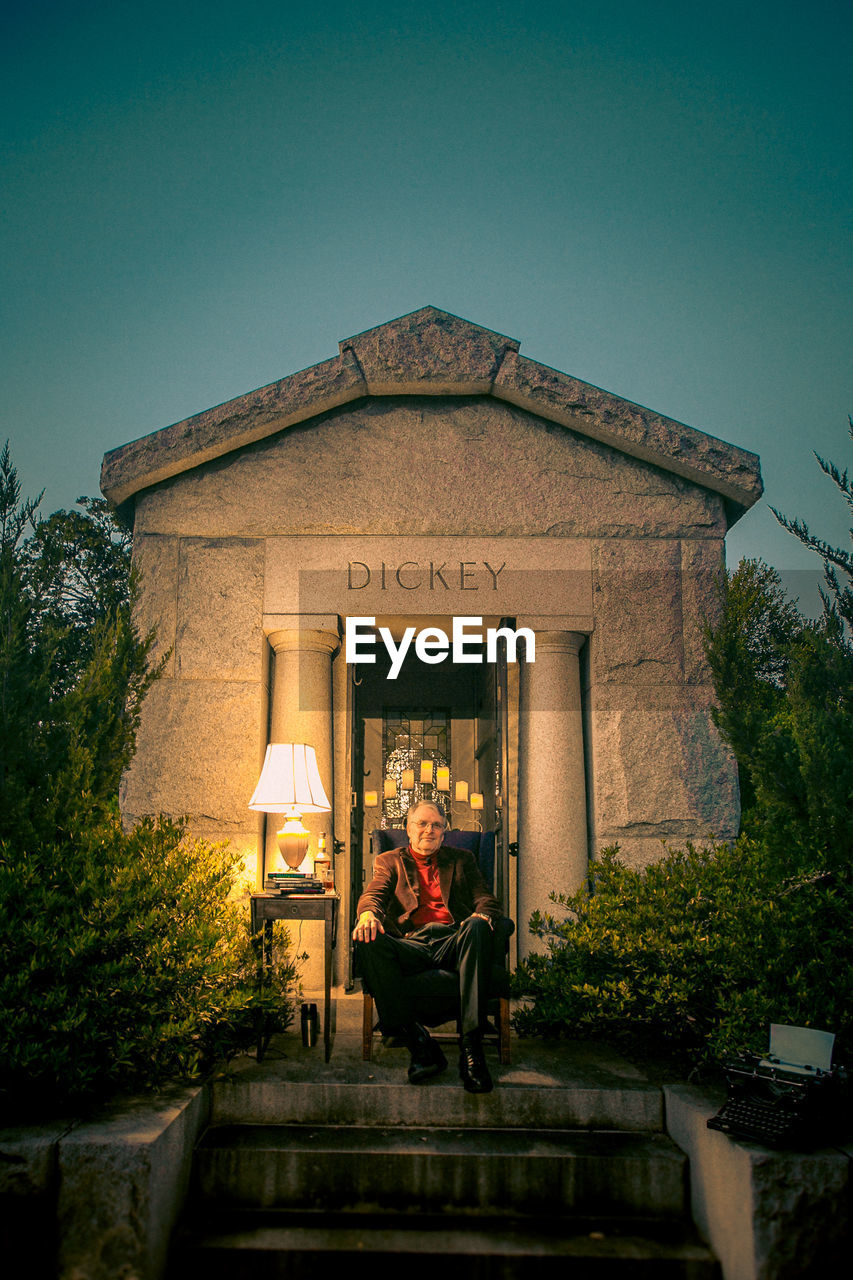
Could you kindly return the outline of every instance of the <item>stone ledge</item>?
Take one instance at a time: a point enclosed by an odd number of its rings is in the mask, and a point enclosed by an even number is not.
[[[59,1144],[59,1280],[111,1280],[120,1275],[156,1280],[164,1271],[171,1232],[181,1211],[189,1185],[194,1145],[209,1112],[209,1090],[207,1085],[166,1092],[150,1105],[135,1099],[94,1122],[77,1124]]]
[[[807,1275],[833,1275],[849,1250],[851,1227],[851,1171],[849,1151],[827,1147],[811,1152],[775,1151],[753,1143],[734,1141],[724,1134],[707,1128],[707,1120],[720,1109],[723,1093],[687,1084],[664,1085],[667,1133],[689,1157],[692,1216],[699,1231],[720,1260],[724,1280],[792,1280]]]
[[[71,1129],[72,1121],[60,1119],[51,1124],[14,1127],[0,1131],[0,1256],[5,1264],[8,1258],[25,1257],[27,1280],[54,1280],[56,1258],[56,1207],[58,1191],[58,1144]]]
[[[55,1189],[57,1147],[59,1143],[71,1130],[74,1121],[59,1120],[52,1124],[15,1127],[0,1131],[0,1196],[4,1201],[51,1193]]]
[[[0,1134],[0,1198],[4,1255],[29,1257],[28,1273],[32,1278],[55,1276],[60,1280],[114,1280],[120,1276],[141,1280],[157,1280],[164,1272],[172,1229],[181,1211],[189,1184],[194,1144],[209,1115],[209,1085],[165,1091],[150,1103],[136,1098],[110,1108],[97,1119],[6,1130]]]

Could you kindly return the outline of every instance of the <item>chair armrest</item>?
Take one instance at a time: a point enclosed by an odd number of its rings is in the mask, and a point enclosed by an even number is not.
[[[503,946],[504,950],[508,950],[508,945],[510,937],[514,934],[515,930],[514,922],[509,917],[502,917],[495,922],[493,927],[495,939],[498,947]]]

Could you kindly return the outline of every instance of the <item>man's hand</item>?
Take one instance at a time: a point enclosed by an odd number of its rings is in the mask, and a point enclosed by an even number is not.
[[[378,933],[385,933],[384,927],[381,922],[373,912],[368,910],[362,913],[359,917],[352,935],[354,940],[362,942],[374,941]]]

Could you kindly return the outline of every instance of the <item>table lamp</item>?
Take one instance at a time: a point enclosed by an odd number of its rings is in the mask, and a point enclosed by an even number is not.
[[[295,870],[304,859],[308,849],[309,833],[302,824],[301,815],[307,812],[327,812],[332,809],[320,778],[314,747],[303,743],[273,743],[268,745],[260,777],[249,804],[251,810],[285,815],[284,825],[277,833],[278,847],[287,866]]]

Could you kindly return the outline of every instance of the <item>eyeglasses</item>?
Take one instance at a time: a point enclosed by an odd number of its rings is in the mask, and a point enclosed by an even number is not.
[[[413,824],[418,831],[432,830],[443,831],[444,829],[444,824],[440,822],[431,822],[420,821]]]

